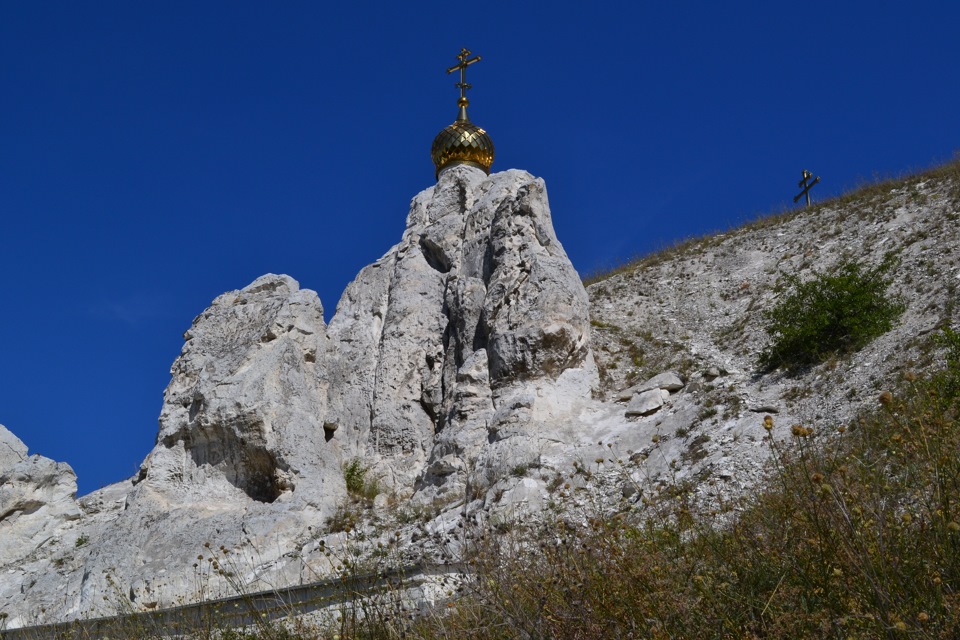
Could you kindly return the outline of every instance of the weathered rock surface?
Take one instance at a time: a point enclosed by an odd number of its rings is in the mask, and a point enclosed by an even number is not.
[[[652,390],[662,390],[670,392],[677,391],[683,388],[686,385],[676,372],[670,371],[659,374],[640,384],[629,388],[621,392],[618,396],[618,400],[626,402],[634,398],[634,396]]]
[[[588,397],[597,375],[590,355],[588,301],[580,280],[555,236],[543,182],[520,170],[486,176],[471,167],[456,167],[443,172],[437,185],[414,197],[402,241],[376,263],[364,269],[346,291],[329,326],[330,339],[339,347],[331,368],[330,421],[364,453],[384,482],[404,495],[416,491],[432,500],[439,493],[462,494],[469,475],[494,473],[510,459],[532,455],[538,439],[536,409],[547,413],[569,410],[567,397]],[[510,447],[496,447],[496,441],[512,437]]]
[[[627,417],[647,415],[660,409],[669,398],[669,392],[658,388],[654,388],[639,392],[634,395],[628,404],[625,413]]]
[[[327,575],[333,568],[316,539],[346,497],[344,465],[357,457],[396,498],[436,506],[462,499],[469,484],[488,486],[515,465],[537,459],[549,441],[554,448],[563,442],[554,431],[562,424],[567,442],[577,431],[570,424],[599,381],[589,346],[589,303],[584,288],[554,234],[543,182],[520,170],[488,176],[471,167],[455,167],[443,172],[438,184],[414,197],[402,240],[349,284],[328,328],[319,299],[287,276],[265,275],[243,289],[221,295],[192,323],[165,394],[156,444],[135,478],[91,494],[72,506],[73,527],[32,564],[20,566],[0,587],[0,607],[12,613],[11,625],[41,621],[40,608],[49,620],[105,613],[117,608],[157,606],[213,594],[231,584],[198,559],[223,545],[243,560],[245,588],[259,588]],[[506,493],[525,503],[542,492],[542,483],[531,481]],[[51,482],[36,463],[17,486]],[[0,461],[26,455],[22,444],[9,438]]]
[[[302,289],[288,276],[266,275],[241,290],[220,295],[184,334],[185,344],[171,370],[172,378],[164,397],[156,446],[144,461],[115,519],[98,530],[83,568],[84,576],[73,611],[79,614],[103,609],[102,596],[121,584],[124,595],[134,602],[163,602],[196,589],[194,564],[206,545],[261,549],[257,571],[270,573],[286,552],[307,536],[307,527],[324,519],[345,494],[341,465],[344,455],[337,441],[326,439],[326,372],[322,366],[329,347],[321,304],[314,291]],[[216,576],[208,587],[217,586]]]
[[[171,370],[172,380],[165,393],[157,444],[142,465],[139,482],[179,500],[208,499],[210,492],[263,503],[285,500],[305,501],[317,507],[327,494],[343,491],[339,468],[342,456],[337,441],[326,442],[324,427],[327,384],[324,364],[329,348],[321,303],[313,291],[303,289],[290,277],[266,275],[241,290],[220,295],[184,335],[186,343]]]
[[[643,385],[637,383],[672,369],[688,383],[671,398],[671,405],[641,420],[657,427],[661,436],[657,449],[677,461],[684,474],[694,474],[701,494],[741,491],[757,481],[765,453],[759,426],[764,414],[775,414],[775,434],[799,422],[825,432],[851,419],[862,406],[874,403],[878,393],[908,368],[921,372],[936,363],[929,339],[940,326],[957,326],[956,288],[960,277],[960,233],[955,222],[960,206],[960,186],[953,177],[936,176],[934,172],[833,202],[758,221],[743,228],[697,240],[649,257],[590,286],[593,352],[600,367],[603,396],[628,402]],[[759,373],[756,358],[768,342],[763,311],[777,302],[776,283],[785,272],[805,279],[849,256],[871,266],[880,262],[888,251],[901,259],[890,292],[903,298],[908,308],[893,329],[853,355],[817,366],[795,379],[778,372]],[[687,406],[691,412],[689,420],[674,420]]]
[[[660,254],[591,286],[589,299],[554,233],[543,182],[520,170],[490,175],[462,165],[444,171],[437,184],[414,197],[402,240],[349,284],[328,327],[317,296],[286,276],[269,275],[216,299],[188,330],[165,395],[157,441],[136,477],[75,500],[75,481],[69,467],[36,456],[0,426],[0,608],[12,626],[166,605],[229,593],[315,580],[335,573],[336,557],[392,546],[402,558],[450,558],[466,523],[507,522],[557,503],[586,512],[629,510],[646,495],[680,482],[692,486],[695,500],[719,503],[760,481],[770,448],[762,414],[776,413],[773,438],[788,442],[790,424],[829,426],[848,419],[902,368],[928,365],[937,354],[915,338],[954,323],[960,246],[955,220],[960,203],[960,184],[923,179],[853,201],[797,213]],[[766,342],[760,311],[774,302],[777,274],[826,267],[846,253],[873,264],[891,249],[904,258],[895,286],[909,305],[899,325],[854,356],[814,368],[798,378],[756,370],[756,355]],[[385,490],[368,508],[350,505],[343,466],[356,459]],[[358,535],[348,540],[330,526],[347,509],[359,509]],[[212,554],[235,574],[228,580],[212,569]]]
[[[80,511],[74,499],[77,491],[76,477],[70,466],[38,455],[28,455],[28,449],[20,440],[0,424],[0,566],[18,562],[36,553],[67,523],[80,517]]]
[[[33,603],[27,600],[30,588],[51,570],[51,556],[64,538],[74,540],[71,532],[82,515],[75,498],[77,488],[75,475],[70,466],[38,455],[28,455],[27,446],[0,424],[0,565],[3,569],[0,579],[0,609],[8,615],[7,625],[21,626],[30,622],[28,614],[56,596],[56,589],[46,592]]]

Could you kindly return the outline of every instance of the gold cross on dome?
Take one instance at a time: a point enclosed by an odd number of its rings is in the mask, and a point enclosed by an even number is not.
[[[480,55],[468,60],[471,52],[465,48],[462,48],[460,54],[457,56],[460,62],[456,65],[447,69],[446,73],[449,74],[459,69],[460,71],[460,82],[455,85],[461,90],[459,102],[460,106],[466,106],[467,101],[466,96],[466,90],[472,88],[472,85],[466,83],[465,74],[468,66],[481,60]]]

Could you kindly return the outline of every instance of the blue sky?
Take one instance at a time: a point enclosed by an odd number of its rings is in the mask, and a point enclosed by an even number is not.
[[[494,171],[520,167],[546,179],[558,236],[582,275],[674,242],[790,206],[802,168],[823,176],[814,198],[836,195],[876,176],[889,176],[950,159],[960,147],[959,4],[952,2],[641,2],[446,3],[58,2],[0,3],[0,420],[35,452],[72,464],[82,493],[130,476],[153,445],[168,372],[192,319],[223,291],[240,288],[265,272],[287,273],[319,293],[329,319],[347,282],[400,238],[410,198],[435,182],[428,152],[434,135],[456,117],[456,77],[443,74],[463,46],[484,58],[469,70],[471,118],[491,134],[497,149]]]

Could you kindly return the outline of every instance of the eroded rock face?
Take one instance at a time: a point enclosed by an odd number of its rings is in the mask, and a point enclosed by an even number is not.
[[[574,514],[619,513],[675,482],[692,487],[691,498],[705,505],[728,504],[764,477],[771,437],[790,447],[790,424],[830,427],[829,420],[850,419],[892,373],[921,359],[915,337],[955,322],[949,280],[960,254],[955,225],[954,182],[906,184],[875,201],[839,205],[731,233],[606,279],[592,287],[597,348],[609,401],[591,398],[599,377],[590,344],[587,296],[554,235],[543,182],[519,170],[491,175],[463,166],[444,170],[437,184],[414,197],[402,240],[349,285],[328,328],[318,299],[287,276],[265,276],[241,290],[222,295],[192,323],[166,392],[157,443],[137,476],[74,501],[75,481],[70,467],[36,456],[0,426],[0,606],[8,627],[159,607],[237,592],[210,570],[212,554],[224,561],[226,548],[237,580],[247,592],[327,577],[335,570],[329,557],[354,552],[328,525],[328,517],[346,497],[343,464],[355,457],[389,488],[359,524],[371,555],[382,546],[440,561],[470,523],[509,522],[558,500]],[[762,308],[772,303],[778,270],[801,272],[850,252],[874,263],[892,249],[906,261],[898,286],[910,304],[900,325],[844,362],[823,365],[798,380],[753,371],[756,351],[763,345]],[[424,520],[389,519],[411,504]],[[764,414],[777,414],[771,434],[764,427]]]
[[[414,197],[403,236],[379,261],[365,268],[347,288],[328,328],[317,296],[287,276],[265,275],[243,289],[220,295],[189,327],[164,398],[156,444],[135,477],[74,501],[75,483],[68,466],[26,457],[26,448],[7,431],[0,431],[0,467],[22,494],[46,490],[43,505],[57,504],[58,535],[29,563],[20,563],[0,584],[0,608],[13,614],[11,626],[170,604],[212,596],[228,583],[205,565],[221,545],[243,559],[241,584],[252,590],[326,576],[333,568],[316,538],[346,496],[343,465],[356,457],[397,499],[449,505],[471,492],[480,496],[513,466],[530,463],[579,439],[576,417],[599,380],[589,345],[588,301],[583,286],[555,236],[543,182],[520,170],[488,175],[468,166],[445,169],[437,184]],[[490,493],[492,501],[540,504],[544,481],[528,479],[520,486]],[[2,506],[22,522],[36,505],[3,485]],[[11,562],[0,541],[0,566]],[[51,612],[42,620],[35,615],[39,608]]]
[[[71,467],[65,463],[59,463],[39,455],[29,455],[25,444],[0,424],[0,566],[17,562],[29,557],[49,541],[67,523],[81,517],[74,499],[77,491],[76,477]]]
[[[337,362],[331,369],[330,418],[377,461],[377,470],[394,489],[433,492],[440,485],[459,491],[468,469],[484,466],[484,449],[498,438],[495,424],[514,420],[534,431],[533,422],[517,415],[530,412],[533,399],[515,400],[520,388],[564,386],[564,394],[585,396],[597,377],[589,349],[588,300],[578,276],[554,234],[544,183],[525,172],[514,170],[487,176],[472,167],[460,166],[443,171],[438,184],[414,197],[402,241],[376,263],[366,268],[347,289],[329,326],[330,338],[337,346]],[[557,404],[548,392],[539,398],[540,405]],[[564,372],[575,370],[581,374],[559,382]]]
[[[196,319],[184,336],[186,343],[171,369],[172,379],[165,393],[156,446],[146,458],[116,517],[95,532],[96,539],[83,566],[84,577],[72,609],[76,616],[104,610],[99,598],[124,584],[124,596],[135,602],[169,602],[179,595],[191,599],[197,588],[197,557],[209,548],[257,549],[259,567],[281,581],[289,563],[281,559],[288,550],[298,548],[309,535],[309,527],[321,525],[345,494],[342,466],[344,455],[338,441],[326,438],[327,375],[324,366],[330,347],[319,298],[287,276],[266,275],[240,290],[221,295]]]
[[[313,291],[303,290],[289,276],[266,275],[241,290],[223,294],[197,318],[185,335],[186,344],[171,369],[172,380],[165,393],[157,444],[142,466],[140,477],[158,490],[190,493],[193,487],[201,487],[204,495],[213,487],[228,494],[235,489],[256,502],[269,503],[295,493],[315,501],[312,492],[323,492],[331,469],[339,472],[340,453],[336,442],[326,442],[324,429],[327,382],[323,363],[329,348],[321,303]]]

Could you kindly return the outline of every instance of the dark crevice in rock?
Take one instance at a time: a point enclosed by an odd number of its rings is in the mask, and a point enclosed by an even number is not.
[[[420,399],[420,405],[423,410],[430,419],[434,426],[434,431],[436,432],[443,428],[440,419],[440,415],[437,410],[438,409],[438,405],[432,403],[422,396]]]
[[[489,328],[485,321],[483,314],[482,313],[475,330],[471,347],[474,352],[478,351],[481,349],[488,349],[489,339]]]
[[[465,181],[461,180],[457,182],[458,192],[458,200],[459,210],[462,212],[466,211],[467,207],[467,186]]]
[[[442,428],[440,409],[444,399],[443,386],[443,354],[434,354],[426,353],[425,358],[427,373],[425,378],[422,382],[421,393],[419,401],[421,407],[433,424],[435,433]],[[439,374],[439,380],[435,379],[435,374]]]
[[[43,506],[43,503],[38,501],[26,501],[15,505],[2,514],[0,514],[0,523],[13,516],[26,515],[36,512]]]
[[[202,410],[203,404],[203,398],[198,396],[194,398],[190,404],[188,414],[188,421],[193,422],[198,414]]]
[[[482,273],[481,277],[484,285],[488,287],[494,271],[494,257],[492,243],[488,240],[483,254],[482,267]]]
[[[443,248],[425,235],[420,237],[419,246],[422,254],[427,262],[432,268],[441,273],[448,273],[452,267],[449,258]]]

